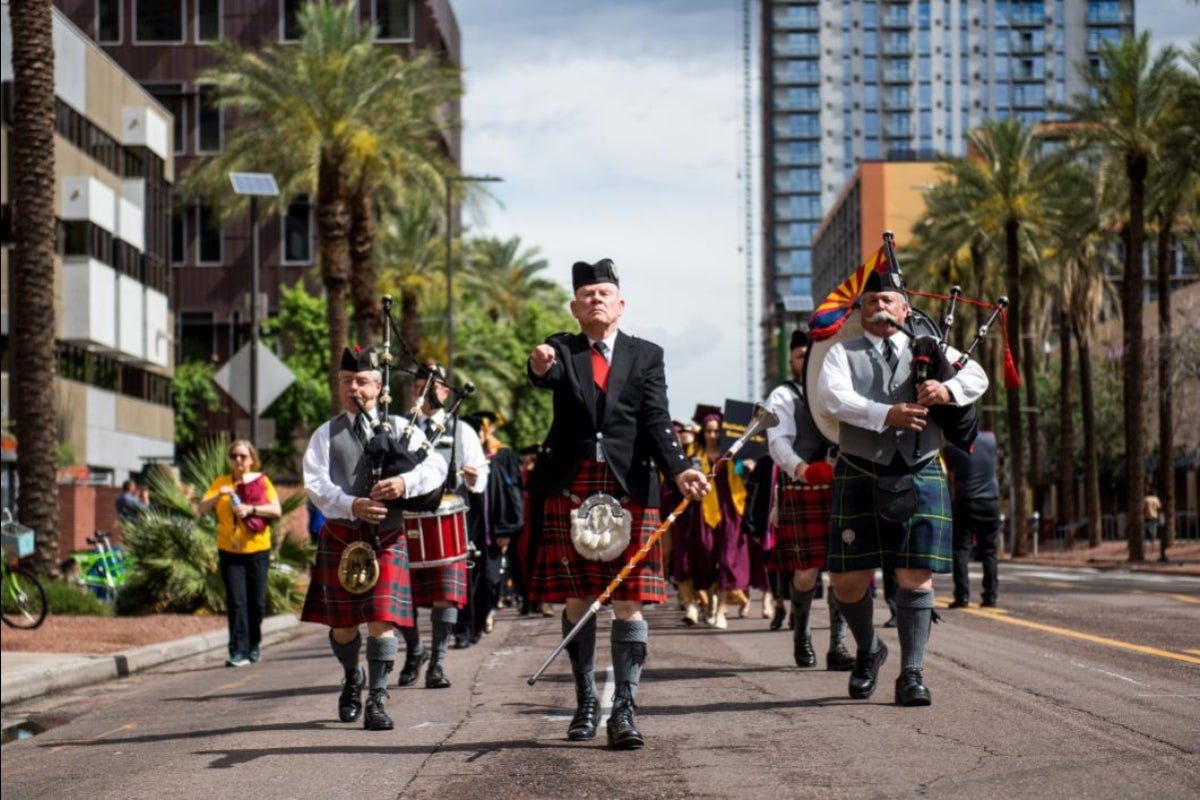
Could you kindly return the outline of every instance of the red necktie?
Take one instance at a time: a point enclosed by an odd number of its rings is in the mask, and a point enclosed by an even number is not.
[[[607,388],[610,366],[604,354],[606,347],[603,341],[598,341],[591,347],[591,358],[594,378],[594,382],[601,392],[606,392]]]

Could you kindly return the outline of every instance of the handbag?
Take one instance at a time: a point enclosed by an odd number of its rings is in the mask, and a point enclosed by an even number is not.
[[[890,522],[901,523],[906,521],[915,513],[917,502],[915,480],[911,473],[893,476],[876,476],[875,491],[876,510],[880,517]]]

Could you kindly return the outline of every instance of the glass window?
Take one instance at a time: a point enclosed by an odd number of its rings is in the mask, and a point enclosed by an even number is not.
[[[379,29],[378,39],[383,40],[409,40],[413,39],[412,28],[411,4],[408,0],[374,0],[373,6],[373,18]]]
[[[198,204],[196,208],[196,219],[197,263],[206,264],[219,264],[222,259],[222,234],[215,210],[209,206]]]
[[[178,43],[184,41],[183,3],[178,0],[135,0],[136,38],[138,42],[157,42]]]
[[[119,43],[121,39],[121,0],[96,0],[96,19],[95,28],[97,41],[102,44]]]
[[[298,14],[304,0],[280,0],[281,40],[286,41],[294,41],[300,39],[300,28],[297,20]]]
[[[179,316],[179,351],[178,358],[179,362],[196,361],[210,362],[216,352],[216,331],[211,310],[199,312],[182,312]]]
[[[863,127],[866,136],[870,137],[879,135],[879,114],[875,111],[867,111],[864,115]]]
[[[867,137],[864,142],[864,158],[868,160],[878,160],[880,156],[879,138],[875,137]]]
[[[186,154],[187,139],[186,132],[186,106],[183,91],[183,84],[144,84],[145,89],[174,117],[174,154]]]
[[[190,244],[188,237],[187,213],[186,208],[177,208],[172,211],[171,232],[171,264],[180,265],[187,263],[187,254]]]
[[[284,263],[308,263],[312,261],[313,241],[313,227],[312,208],[307,198],[300,198],[289,205],[283,220],[284,250]]]
[[[197,91],[197,152],[206,153],[220,152],[222,143],[221,120],[221,113],[215,102],[215,89],[210,86],[198,86]]]
[[[198,42],[214,42],[219,40],[221,36],[221,0],[196,0],[196,38]]]
[[[863,60],[863,78],[866,83],[878,82],[879,78],[878,63],[878,59],[874,57],[868,57]]]
[[[863,25],[864,29],[873,29],[878,27],[878,8],[873,0],[868,0],[863,5]]]

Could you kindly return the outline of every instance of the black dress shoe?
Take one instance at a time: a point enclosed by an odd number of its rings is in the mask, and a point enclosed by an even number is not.
[[[781,605],[777,605],[774,610],[772,618],[769,627],[773,631],[777,631],[781,629],[786,615],[786,609]]]
[[[897,617],[893,613],[888,620],[884,623],[883,628],[895,628],[897,625]]]
[[[849,681],[849,696],[854,699],[866,699],[872,696],[877,687],[877,677],[880,667],[886,662],[888,651],[886,644],[881,640],[877,640],[878,648],[870,652],[861,650],[857,652],[855,663]]]
[[[338,717],[343,722],[353,722],[357,720],[362,712],[362,693],[365,682],[365,677],[360,666],[352,672],[347,671],[338,703]]]
[[[470,647],[472,642],[469,636],[464,635],[460,637],[456,635],[452,644],[453,649],[466,649]]]
[[[429,659],[429,652],[426,648],[415,652],[409,651],[406,655],[405,661],[399,675],[398,686],[403,687],[411,685],[416,682],[421,665]]]
[[[425,681],[425,688],[430,689],[436,689],[449,688],[451,683],[445,675],[441,664],[437,662],[432,662],[426,670]]]
[[[985,599],[980,604],[981,608],[994,608],[998,605],[994,599]]]
[[[896,680],[895,689],[895,702],[900,705],[909,707],[916,706],[927,706],[931,704],[931,695],[928,689],[923,683],[921,670],[909,668],[904,670]]]
[[[369,694],[364,717],[364,729],[375,731],[392,730],[394,726],[392,718],[386,713],[385,701],[388,697],[387,689],[372,689]]]
[[[852,670],[855,664],[855,659],[844,646],[840,645],[826,653],[826,666],[828,671],[848,671]]]
[[[598,698],[594,695],[587,695],[578,702],[577,709],[568,727],[567,738],[572,741],[584,741],[596,738],[600,712],[600,706]]]
[[[794,640],[794,659],[797,666],[803,668],[808,668],[816,666],[817,662],[816,654],[812,647],[810,635],[796,631],[793,636]]]
[[[964,600],[956,599],[948,605],[948,609],[955,609],[964,608],[969,606],[969,600]]]
[[[616,749],[623,750],[639,749],[645,745],[644,737],[636,728],[634,722],[634,705],[632,700],[627,700],[622,703],[614,705],[612,713],[607,722],[607,735],[609,745]]]

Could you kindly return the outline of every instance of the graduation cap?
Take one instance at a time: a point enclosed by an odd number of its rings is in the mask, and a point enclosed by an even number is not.
[[[523,447],[518,450],[518,454],[522,457],[531,456],[536,456],[540,449],[540,445],[533,444],[535,445],[528,445]]]
[[[791,335],[790,348],[793,350],[800,347],[808,347],[810,343],[810,339],[807,326],[803,326],[794,330]]]
[[[704,422],[710,417],[723,418],[722,410],[717,406],[706,404],[697,404],[692,418],[698,425],[703,426]]]
[[[482,411],[476,411],[461,418],[466,422],[478,433],[483,434],[485,427],[489,431],[493,431],[504,424],[504,418],[494,411],[484,410]]]
[[[364,349],[355,344],[352,348],[346,347],[341,355],[340,371],[357,372],[379,370],[378,356],[377,351],[373,348]]]
[[[576,261],[572,267],[572,276],[573,290],[578,291],[581,287],[601,283],[611,283],[619,287],[619,277],[617,269],[611,259],[603,258],[593,264],[583,261]]]

